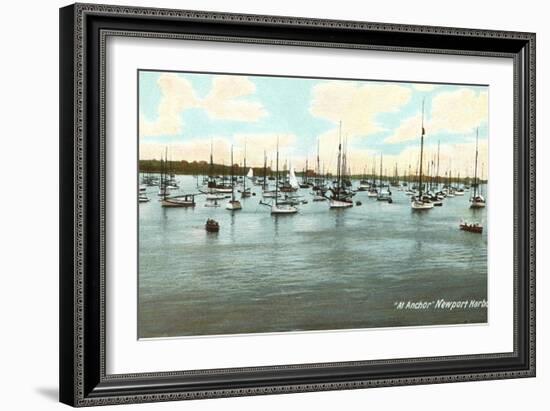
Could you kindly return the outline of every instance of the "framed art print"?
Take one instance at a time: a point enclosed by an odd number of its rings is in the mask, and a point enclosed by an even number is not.
[[[78,4],[60,10],[61,147],[60,401],[78,406],[525,377],[535,376],[535,157],[535,34],[527,33]]]

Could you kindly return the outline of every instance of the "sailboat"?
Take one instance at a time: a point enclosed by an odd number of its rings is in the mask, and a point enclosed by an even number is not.
[[[291,165],[289,173],[289,181],[288,181],[290,185],[294,190],[295,191],[300,187],[299,184],[298,180],[295,174],[295,169]]]
[[[353,206],[353,202],[349,193],[345,189],[343,182],[343,175],[345,171],[345,162],[342,153],[341,128],[341,123],[340,121],[339,136],[338,156],[337,163],[337,178],[334,184],[330,190],[331,192],[331,197],[329,197],[329,206],[331,209],[340,208],[348,208]]]
[[[139,186],[138,197],[138,202],[141,203],[149,202],[150,200],[146,192],[147,189],[145,185],[141,185]]]
[[[161,155],[160,165],[161,167],[161,173],[160,177],[159,186],[158,196],[163,198],[169,195],[169,194],[172,189],[172,188],[168,183],[168,179],[166,175],[165,175],[167,168],[167,160],[163,158],[162,153]]]
[[[388,184],[387,191],[385,192],[382,191],[382,166],[383,158],[381,153],[380,158],[380,178],[379,182],[380,190],[378,193],[377,197],[377,201],[385,201],[391,204],[393,201],[391,196],[392,194],[390,190],[390,186],[391,184],[392,183]]]
[[[458,196],[463,196],[464,194],[464,188],[459,186],[460,184],[460,171],[458,174],[458,178],[457,187],[455,191],[455,195]]]
[[[363,172],[362,178],[360,179],[357,191],[367,191],[369,187],[369,183],[366,177],[366,171],[367,167],[365,165]]]
[[[294,214],[298,212],[298,209],[294,205],[285,203],[285,204],[279,203],[279,145],[279,141],[277,138],[277,144],[276,167],[276,179],[274,200],[271,204],[263,203],[261,200],[259,204],[271,206],[271,215],[281,215]]]
[[[269,183],[268,181],[269,179],[267,175],[267,157],[264,149],[264,168],[263,175],[262,192],[262,196],[265,198],[271,198],[275,197],[275,195],[276,191],[269,188]],[[272,173],[272,171],[270,168],[270,173]]]
[[[222,193],[218,191],[218,185],[216,181],[216,177],[214,175],[213,150],[213,142],[211,142],[210,162],[209,167],[209,174],[207,180],[207,188],[206,192],[202,191],[206,196],[206,200],[211,201],[215,201],[220,200],[226,198],[226,194]]]
[[[475,161],[474,178],[474,182],[473,187],[474,189],[472,197],[470,199],[470,208],[484,208],[486,204],[484,197],[480,194],[478,194],[478,189],[480,184],[477,177],[478,150],[478,129],[476,129],[476,148]]]
[[[318,139],[317,141],[317,147],[316,166],[314,182],[312,186],[312,193],[314,202],[327,201],[326,193],[326,189],[323,175],[325,171],[321,172],[320,158],[320,144]]]
[[[143,203],[151,201],[147,195],[146,191],[146,187],[140,185],[139,188],[138,199],[139,203]]]
[[[231,148],[231,198],[227,204],[226,209],[233,211],[242,209],[242,205],[241,205],[240,201],[235,198],[235,191],[234,187],[235,179],[234,172],[233,151],[233,145]]]
[[[305,168],[304,168],[302,176],[302,181],[299,185],[300,188],[309,188],[310,186],[310,185],[307,179],[308,161],[307,157],[306,159]]]
[[[169,174],[167,161],[162,162],[162,159],[160,164],[163,164],[161,171],[161,181],[160,186],[164,188],[162,197],[161,202],[161,207],[195,207],[196,204],[194,198],[195,194],[185,194],[177,196],[168,196],[167,184],[169,180]],[[166,156],[167,159],[167,153]]]
[[[375,182],[376,178],[376,167],[375,160],[374,158],[372,169],[372,181],[369,187],[368,191],[367,196],[373,198],[377,198],[378,196],[378,190]]]
[[[248,179],[252,180],[254,178],[252,169],[251,167],[248,173],[244,179],[243,177],[243,189],[241,193],[241,197],[244,198],[250,197],[252,193],[251,194],[251,189],[246,187],[246,180]],[[246,143],[245,141],[244,160],[244,166],[243,170],[246,170],[247,166],[246,165]]]
[[[422,113],[421,136],[421,144],[419,166],[419,182],[418,189],[419,191],[417,196],[411,196],[411,206],[412,210],[428,210],[434,207],[433,203],[425,196],[423,196],[423,188],[422,173],[424,141],[424,136],[425,132],[424,125],[424,100],[422,103]]]

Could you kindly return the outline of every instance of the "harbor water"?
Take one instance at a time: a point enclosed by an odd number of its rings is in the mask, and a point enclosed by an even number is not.
[[[205,207],[205,195],[196,196],[196,206],[192,208],[163,208],[158,200],[158,187],[147,187],[148,203],[139,203],[139,278],[138,337],[143,338],[366,328],[481,323],[487,322],[487,305],[468,306],[447,310],[440,302],[487,300],[487,209],[469,209],[470,192],[442,201],[444,206],[422,211],[411,211],[410,197],[392,187],[393,200],[391,204],[367,197],[367,192],[358,192],[353,199],[363,204],[346,209],[329,209],[327,202],[312,202],[311,189],[299,189],[298,194],[309,203],[298,206],[299,212],[293,215],[271,215],[269,207],[260,204],[262,187],[252,185],[253,196],[241,199],[242,211],[225,210],[226,200],[218,200],[220,207]],[[180,185],[179,193],[198,193],[195,176],[175,176]],[[481,223],[484,228],[482,235],[459,230],[461,218]],[[220,227],[218,234],[205,231],[207,218],[218,220]],[[440,306],[423,308],[418,303],[439,302]]]

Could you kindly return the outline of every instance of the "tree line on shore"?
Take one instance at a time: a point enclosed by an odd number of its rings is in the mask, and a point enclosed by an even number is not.
[[[191,161],[182,160],[180,161],[168,161],[166,167],[169,173],[187,175],[211,175],[215,176],[224,175],[231,175],[232,170],[231,165],[217,164],[211,164],[206,161]],[[139,160],[139,171],[142,173],[160,173],[163,166],[161,160],[152,159],[154,160]],[[264,167],[248,167],[246,169],[241,165],[235,164],[233,170],[234,175],[243,175],[247,174],[249,169],[252,168],[254,176],[259,177],[263,176],[264,172]],[[378,180],[380,176],[369,174],[354,174],[350,178],[357,179]],[[473,183],[473,178],[468,177],[464,178],[459,178],[452,176],[452,183],[470,184]],[[396,177],[399,181],[416,181],[416,176],[401,175]],[[315,170],[307,170],[306,177],[316,177]],[[274,171],[268,166],[265,171],[267,176],[273,175]],[[440,183],[448,183],[448,178],[443,176],[439,176]],[[296,170],[295,173],[298,177],[304,176],[304,170]],[[382,180],[390,180],[395,179],[395,176],[382,176]],[[429,182],[432,178],[436,182],[437,177],[428,177],[423,177]],[[332,177],[331,173],[327,173],[324,177],[328,178]],[[486,180],[480,180],[481,183],[486,183]],[[282,177],[283,171],[280,172]]]

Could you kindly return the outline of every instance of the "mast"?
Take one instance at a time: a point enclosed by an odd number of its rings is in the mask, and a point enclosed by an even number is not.
[[[482,183],[485,178],[485,172],[484,174],[485,168],[485,163],[481,163],[481,178],[480,180]],[[479,186],[479,195],[483,196],[483,184],[480,183]]]
[[[476,149],[475,160],[474,179],[474,193],[473,197],[475,198],[477,195],[478,182],[477,181],[477,172],[478,152],[478,130],[476,127]]]
[[[246,191],[246,178],[247,180],[246,173],[247,168],[246,163],[246,141],[245,139],[244,152],[244,166],[242,174],[243,174],[243,193],[247,192]],[[244,195],[246,195],[245,193]]]
[[[319,155],[320,147],[319,139],[318,138],[317,151],[317,178],[316,185],[319,186],[320,184],[320,176],[321,172],[320,163],[320,159]]]
[[[379,182],[380,190],[381,192],[382,184],[382,169],[383,157],[381,152],[380,157],[380,171]]]
[[[209,174],[210,172],[210,177],[212,180],[213,176],[213,166],[214,168],[213,159],[213,140],[211,140],[211,144],[210,159],[210,169]]]
[[[264,164],[263,181],[263,190],[267,189],[266,188],[267,169],[267,159],[265,149],[264,152]]]
[[[341,192],[340,191],[341,183],[341,170],[342,156],[341,151],[342,147],[341,140],[341,122],[340,120],[339,135],[338,158],[337,161],[337,193]]]
[[[449,187],[449,191],[452,191],[452,160],[450,160],[449,171],[449,181],[448,185]]]
[[[235,201],[234,188],[234,171],[233,152],[233,144],[231,147],[231,182],[232,194],[231,201],[233,202]]]
[[[438,140],[438,144],[437,159],[436,179],[436,190],[439,190],[439,175],[440,157],[440,140]]]
[[[167,194],[167,169],[168,171],[167,160],[168,156],[167,155],[167,149],[165,146],[165,158],[164,162],[163,173],[162,175],[164,176],[163,181],[164,179],[164,184],[162,185],[163,189],[163,200],[166,200]]]
[[[279,138],[277,135],[277,144],[276,163],[276,181],[275,188],[276,186],[275,193],[275,204],[277,207],[278,203],[278,196],[279,176],[279,167],[278,169],[279,161]]]
[[[419,167],[419,199],[423,198],[422,197],[422,174],[423,154],[424,134],[425,134],[424,125],[424,98],[422,104],[422,109],[421,140],[420,162]]]

